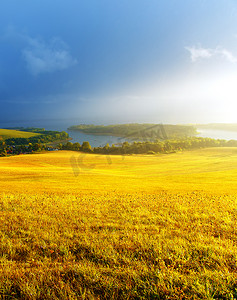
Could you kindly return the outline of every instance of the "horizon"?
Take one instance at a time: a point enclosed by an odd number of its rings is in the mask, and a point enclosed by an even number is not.
[[[237,125],[237,122],[218,122],[194,123],[190,122],[190,123],[179,122],[175,123],[176,122],[170,123],[172,122],[167,123],[159,122],[156,123],[152,122],[119,122],[110,123],[106,122],[102,123],[94,123],[90,122],[80,123],[75,122],[76,118],[66,118],[64,119],[46,119],[24,120],[14,120],[0,121],[0,128],[10,129],[13,128],[20,127],[24,128],[31,127],[33,128],[39,126],[43,128],[44,127],[43,125],[53,124],[58,125],[63,125],[68,124],[68,126],[85,125],[106,126],[114,125],[133,124],[147,124],[168,125],[185,125],[189,126],[208,125],[212,125],[216,124],[225,125],[225,124],[230,125]],[[14,124],[16,125],[11,125],[7,128],[8,124]],[[39,124],[41,125],[36,125]]]

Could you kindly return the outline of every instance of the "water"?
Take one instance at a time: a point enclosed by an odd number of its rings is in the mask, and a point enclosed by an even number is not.
[[[237,132],[231,131],[222,130],[206,129],[197,128],[197,131],[200,133],[196,136],[203,137],[207,137],[217,139],[233,140],[237,140]]]
[[[68,130],[67,128],[73,125],[78,125],[79,123],[78,121],[66,120],[36,120],[35,121],[31,121],[9,122],[0,122],[0,128],[23,127],[30,127],[45,128],[46,130],[61,131],[66,131],[72,139],[71,142],[75,143],[76,142],[80,143],[81,145],[84,141],[88,141],[92,147],[94,147],[105,146],[108,142],[110,146],[113,144],[117,145],[118,144],[125,142],[125,141],[132,142],[132,140],[124,138],[117,137],[111,136],[103,136],[87,134],[83,133],[84,132],[74,131]]]
[[[108,142],[110,146],[113,144],[119,144],[126,141],[131,142],[133,141],[130,139],[123,138],[111,136],[106,136],[92,135],[86,134],[82,132],[76,131],[71,131],[66,128],[71,127],[69,126],[81,124],[78,120],[66,120],[42,120],[10,122],[0,122],[0,128],[19,127],[37,127],[44,128],[47,130],[66,131],[72,139],[71,142],[77,142],[81,144],[85,141],[88,141],[92,147],[105,146]],[[229,140],[233,139],[237,140],[237,132],[222,130],[216,130],[196,128],[198,132],[200,132],[198,136],[203,137],[208,137],[216,139],[222,139]]]

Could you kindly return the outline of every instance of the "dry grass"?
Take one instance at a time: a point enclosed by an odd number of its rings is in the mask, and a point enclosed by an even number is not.
[[[236,184],[237,178],[237,148],[219,148],[193,151],[169,155],[147,156],[111,156],[111,161],[107,156],[88,155],[68,151],[0,158],[0,298],[5,299],[232,299],[237,298],[237,232],[236,228],[237,210]]]
[[[176,192],[189,192],[195,190],[214,193],[237,193],[237,148],[211,148],[172,154],[154,155],[113,156],[97,155],[68,151],[48,152],[43,154],[25,155],[1,158],[0,163],[0,190],[8,192],[10,190],[16,192],[31,192],[33,193],[43,191],[69,193],[112,192],[141,192],[152,193],[161,191]]]

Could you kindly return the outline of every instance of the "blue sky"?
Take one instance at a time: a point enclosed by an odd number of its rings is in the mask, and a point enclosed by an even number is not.
[[[101,124],[131,122],[181,123],[236,122],[237,76],[237,2],[233,0],[118,0],[43,0],[39,1],[21,0],[2,0],[0,7],[0,121],[27,120],[70,119],[77,123],[96,123]]]

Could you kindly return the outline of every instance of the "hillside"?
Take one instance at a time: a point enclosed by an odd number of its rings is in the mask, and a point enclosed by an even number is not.
[[[11,148],[11,146],[24,146],[28,147],[30,143],[31,144],[49,144],[47,143],[66,141],[70,139],[68,134],[64,131],[61,132],[57,131],[47,131],[43,128],[32,128],[34,127],[29,128],[17,127],[19,128],[4,129],[0,129],[0,156],[5,156],[4,152],[8,151],[13,152],[5,147]],[[19,149],[14,148],[14,151],[17,150],[16,153],[27,152],[27,148],[22,147],[22,148],[18,147]]]
[[[143,155],[118,155],[114,156],[93,154],[69,151],[62,151],[39,154],[8,157],[0,159],[0,190],[5,192],[10,191],[22,192],[22,185],[24,185],[24,191],[35,193],[35,190],[40,191],[47,191],[59,193],[83,193],[94,192],[98,193],[105,192],[143,192],[150,193],[159,191],[176,192],[183,191],[187,192],[197,190],[208,192],[212,192],[233,193],[237,192],[237,148],[232,147],[228,148],[210,148],[194,150],[171,154]]]
[[[14,138],[29,138],[35,136],[40,135],[39,133],[31,132],[22,131],[18,130],[2,129],[0,129],[0,139],[7,140],[5,139]]]
[[[0,158],[0,298],[27,299],[211,299],[236,299],[237,263],[237,233],[236,229],[237,209],[237,148],[209,148],[171,154],[119,156],[110,156],[67,151],[62,151]]]

